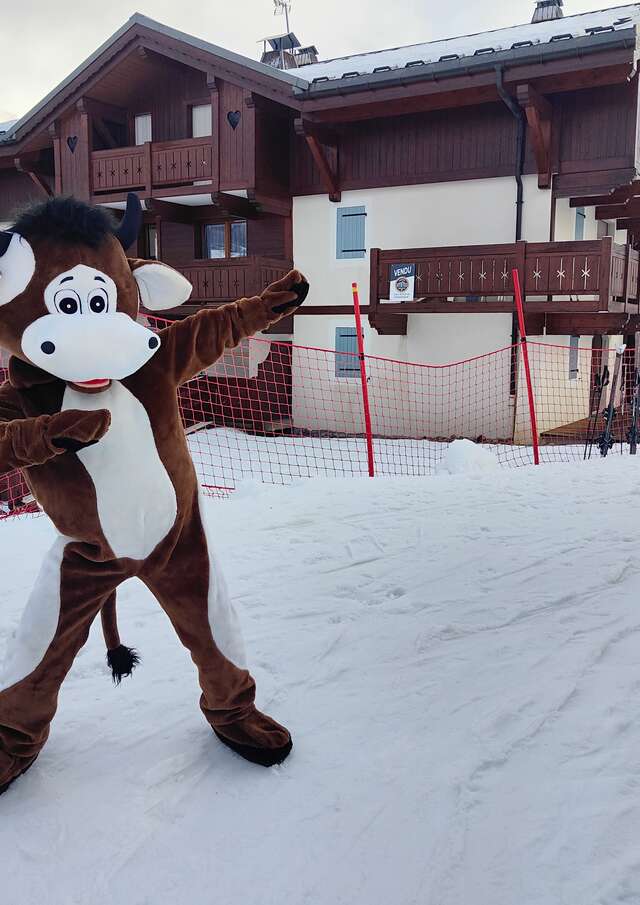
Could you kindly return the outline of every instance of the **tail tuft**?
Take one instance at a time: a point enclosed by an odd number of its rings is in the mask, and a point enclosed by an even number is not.
[[[123,678],[130,676],[141,660],[140,656],[136,650],[121,644],[117,647],[107,651],[107,663],[111,670],[113,681],[115,685],[119,685]]]

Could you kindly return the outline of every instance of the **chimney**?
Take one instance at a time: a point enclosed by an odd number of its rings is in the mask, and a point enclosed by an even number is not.
[[[288,70],[318,62],[318,52],[316,46],[301,47],[300,43],[294,33],[290,33],[263,39],[263,52],[261,58],[261,62],[279,69]]]
[[[546,21],[563,18],[563,0],[538,0],[532,19],[532,23],[536,23]]]

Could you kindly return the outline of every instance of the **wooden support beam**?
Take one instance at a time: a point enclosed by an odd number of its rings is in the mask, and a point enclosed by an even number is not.
[[[270,213],[285,217],[291,216],[292,205],[290,197],[284,197],[268,196],[257,192],[253,189],[248,189],[247,194],[248,200],[262,213]]]
[[[538,172],[538,184],[541,189],[551,187],[552,173],[552,129],[553,109],[548,100],[544,97],[530,84],[522,84],[517,86],[517,100],[525,112],[534,150]]]
[[[213,205],[223,212],[229,215],[244,219],[255,219],[257,214],[256,204],[251,202],[248,198],[239,197],[225,192],[214,192],[211,196]]]
[[[154,198],[145,199],[146,210],[165,221],[192,225],[196,220],[195,211],[198,209],[191,206],[183,205],[164,201]]]
[[[605,220],[612,219],[640,217],[640,198],[633,197],[627,203],[600,205],[595,208],[595,215],[596,219]]]
[[[14,166],[18,171],[28,175],[45,197],[53,197],[54,191],[42,173],[38,172],[35,168],[35,164],[31,162],[27,162],[24,158],[18,157],[14,158]]]
[[[316,128],[302,118],[296,118],[294,125],[296,134],[304,137],[321,176],[325,188],[331,202],[340,202],[341,194],[338,177],[337,146],[335,150],[333,166],[329,160],[326,153],[327,146],[321,140]]]
[[[602,195],[575,197],[570,199],[570,208],[606,205],[614,205],[623,204],[636,197],[640,197],[640,180],[633,181],[619,186],[607,194]]]

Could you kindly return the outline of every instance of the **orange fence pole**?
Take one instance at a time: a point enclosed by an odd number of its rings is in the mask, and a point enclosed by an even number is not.
[[[519,273],[517,269],[513,269],[512,274],[514,286],[516,307],[519,325],[520,339],[521,344],[527,389],[533,444],[534,464],[540,465],[539,450],[539,445],[535,404],[530,368],[527,338],[525,326],[523,303]]]
[[[360,306],[359,298],[358,283],[352,282],[352,288],[356,326],[356,330],[360,368],[365,426],[367,446],[368,468],[369,477],[375,477],[375,471],[371,417],[365,359]]]

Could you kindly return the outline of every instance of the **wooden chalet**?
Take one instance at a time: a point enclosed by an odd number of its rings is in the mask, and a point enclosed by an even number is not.
[[[128,191],[135,190],[145,204],[145,225],[136,250],[139,255],[159,258],[181,269],[195,285],[190,307],[215,304],[255,291],[295,264],[309,271],[313,292],[299,320],[309,325],[302,338],[318,338],[319,315],[339,320],[350,312],[348,286],[355,273],[369,297],[369,322],[380,337],[405,337],[417,315],[503,315],[510,321],[513,301],[509,270],[514,263],[522,268],[533,333],[630,334],[640,329],[637,246],[640,242],[639,117],[637,46],[640,3],[563,18],[561,2],[540,3],[532,24],[317,63],[314,53],[302,54],[289,70],[277,68],[283,54],[271,53],[268,63],[257,62],[137,14],[26,115],[0,133],[0,222],[9,223],[16,209],[31,200],[63,192],[120,210]],[[415,266],[415,291],[409,303],[389,301],[390,267],[404,262]]]

